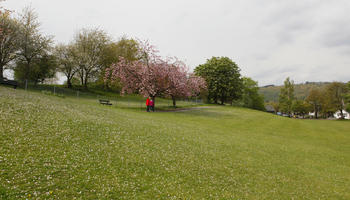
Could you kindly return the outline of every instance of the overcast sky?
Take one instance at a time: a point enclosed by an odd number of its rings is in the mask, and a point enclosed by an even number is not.
[[[117,39],[124,35],[149,41],[156,46],[163,56],[175,56],[184,61],[193,69],[213,56],[227,56],[237,63],[241,70],[242,75],[251,77],[261,85],[272,84],[282,84],[285,78],[289,76],[297,83],[308,81],[350,81],[350,0],[252,0],[140,0],[19,0],[6,0],[2,6],[18,13],[29,4],[38,13],[43,34],[54,35],[56,42],[69,42],[77,31],[82,28],[101,28]]]

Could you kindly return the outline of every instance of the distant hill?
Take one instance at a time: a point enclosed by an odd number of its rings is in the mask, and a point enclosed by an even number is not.
[[[313,88],[322,88],[331,83],[329,82],[305,82],[307,83],[297,84],[295,86],[295,96],[299,99],[305,99],[308,95],[309,91]],[[273,101],[277,102],[280,93],[280,89],[284,86],[280,86],[268,85],[259,88],[259,93],[264,95],[265,101],[266,102]]]

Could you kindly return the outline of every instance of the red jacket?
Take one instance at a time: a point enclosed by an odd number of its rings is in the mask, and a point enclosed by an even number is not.
[[[150,99],[148,97],[146,101],[146,106],[150,106]]]

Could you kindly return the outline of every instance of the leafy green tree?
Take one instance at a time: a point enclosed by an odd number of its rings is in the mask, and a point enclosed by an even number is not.
[[[312,88],[310,92],[306,99],[306,103],[307,102],[311,105],[313,109],[312,109],[315,114],[315,118],[317,119],[318,118],[318,114],[321,110],[321,107],[323,99],[321,90],[317,88]]]
[[[341,119],[344,119],[344,115],[343,111],[345,108],[345,101],[346,95],[348,91],[346,84],[339,82],[334,82],[329,85],[326,88],[327,95],[329,99],[331,108],[334,108],[335,111],[339,110],[341,115]]]
[[[208,88],[208,101],[216,103],[220,100],[222,105],[227,101],[233,101],[239,99],[242,95],[243,85],[239,67],[238,68],[237,64],[230,59],[226,57],[213,57],[204,64],[200,65],[195,68],[195,74],[204,78],[207,84]]]
[[[327,118],[332,116],[337,110],[338,109],[334,106],[331,95],[331,92],[325,88],[321,89],[321,100],[320,113],[322,114],[323,118]]]
[[[345,99],[346,103],[345,108],[346,106],[346,111],[350,113],[350,80],[346,85],[347,89],[347,93],[345,95]]]
[[[27,66],[26,63],[24,63],[18,62],[16,67],[14,70],[14,74],[16,79],[21,80],[28,80],[34,82],[34,84],[42,83],[46,80],[44,79],[52,78],[55,76],[57,68],[57,64],[56,57],[52,55],[45,55],[32,61],[31,65],[31,69],[27,75],[26,70],[25,70]]]
[[[275,114],[278,114],[276,113],[280,111],[279,103],[277,102],[268,102],[267,105],[271,105],[273,107]]]
[[[294,82],[290,80],[289,76],[284,82],[284,86],[285,87],[281,88],[279,98],[280,110],[285,113],[288,113],[290,117],[291,116],[292,110],[292,105],[295,98],[294,95]]]
[[[0,66],[0,79],[4,78],[3,77],[3,73],[5,69],[9,68],[9,64],[16,58],[16,53],[18,50],[18,45],[20,34],[18,21],[15,18],[11,17],[10,12],[6,11],[4,12],[0,12]]]
[[[297,115],[301,116],[304,118],[306,117],[304,116],[312,110],[312,106],[305,101],[301,100],[295,100],[292,105],[292,109],[294,114]]]
[[[24,10],[20,20],[20,31],[21,33],[19,39],[19,47],[17,55],[18,55],[17,60],[18,64],[15,66],[20,66],[20,68],[15,70],[18,72],[21,68],[23,76],[20,76],[22,81],[26,80],[31,78],[32,70],[34,62],[37,62],[43,56],[47,56],[50,49],[52,41],[50,37],[44,36],[39,32],[40,24],[37,20],[37,15],[33,9],[27,7]]]
[[[264,97],[258,93],[259,89],[258,84],[257,82],[248,77],[243,77],[243,94],[242,96],[243,106],[246,107],[258,110],[260,110],[264,111],[265,110],[264,101]]]

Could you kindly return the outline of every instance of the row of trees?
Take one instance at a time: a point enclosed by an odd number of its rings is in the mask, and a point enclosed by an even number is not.
[[[174,58],[163,59],[159,56],[153,46],[145,42],[138,41],[124,37],[117,42],[113,42],[111,38],[104,31],[97,29],[84,29],[78,32],[69,44],[60,44],[53,46],[51,37],[43,36],[39,31],[40,25],[37,20],[37,16],[33,10],[26,8],[20,18],[12,18],[9,13],[1,14],[4,30],[1,34],[4,38],[1,45],[2,49],[0,57],[3,58],[1,66],[1,78],[3,75],[3,70],[10,65],[14,71],[15,78],[20,81],[32,81],[36,84],[55,76],[56,72],[61,72],[66,76],[67,87],[71,89],[73,80],[78,79],[83,87],[88,88],[88,84],[92,82],[102,85],[106,89],[120,87],[123,93],[127,92],[137,93],[154,98],[161,96],[166,96],[173,99],[173,105],[176,106],[176,99],[186,97],[197,96],[200,92],[206,88],[205,82],[202,78],[190,73],[184,63]],[[6,23],[11,25],[5,26]]]
[[[331,117],[336,111],[340,111],[341,115],[341,118],[344,118],[343,110],[346,110],[350,112],[350,81],[347,84],[339,82],[334,82],[328,85],[322,89],[315,88],[310,91],[308,95],[304,100],[296,99],[294,93],[294,82],[288,78],[284,81],[284,86],[281,90],[278,103],[272,103],[276,112],[280,111],[289,115],[290,116],[295,115],[299,115],[304,116],[310,112],[314,113],[315,118],[318,118],[320,114],[325,118]]]
[[[343,120],[344,116],[343,110],[350,112],[350,81],[347,84],[339,82],[334,82],[324,88],[325,89],[315,89],[311,90],[309,96],[305,100],[311,105],[317,119],[319,112],[326,118],[332,116],[334,112],[339,111]]]
[[[226,57],[214,57],[210,59],[204,64],[199,66],[194,70],[195,74],[189,73],[188,69],[184,63],[174,58],[161,59],[154,47],[147,43],[140,43],[140,54],[137,60],[132,61],[122,58],[106,70],[105,78],[105,82],[114,83],[121,83],[123,93],[137,93],[154,98],[160,96],[170,97],[173,101],[173,105],[176,106],[176,99],[183,97],[187,97],[196,96],[200,94],[205,95],[209,103],[218,103],[222,104],[229,103],[260,110],[264,110],[264,97],[258,94],[258,84],[250,78],[241,76],[239,67],[230,59]]]
[[[114,63],[118,63],[121,57],[130,62],[138,59],[139,49],[138,44],[135,40],[124,37],[117,42],[113,42],[110,38],[104,31],[96,29],[83,29],[77,34],[72,42],[68,45],[62,44],[57,45],[54,50],[54,54],[57,59],[59,71],[63,73],[66,76],[68,89],[72,87],[72,82],[73,78],[78,78],[81,84],[86,90],[88,87],[88,83],[93,82],[104,86],[105,89],[109,89],[113,86],[108,82],[104,82],[105,73],[107,68],[108,68]]]
[[[53,37],[43,35],[40,31],[40,25],[36,13],[30,8],[26,8],[19,17],[13,17],[10,12],[2,12],[0,18],[1,27],[0,40],[0,78],[2,78],[4,69],[12,68],[16,79],[23,82],[27,80],[36,83],[42,83],[49,78],[53,78],[58,71],[65,75],[67,87],[72,88],[74,83],[79,82],[86,90],[91,82],[101,86],[105,89],[118,89],[125,93],[137,93],[154,98],[164,96],[171,98],[176,107],[176,99],[199,95],[199,93],[206,94],[209,103],[233,103],[260,110],[264,110],[263,97],[258,94],[258,86],[256,82],[249,78],[241,76],[239,66],[227,57],[214,57],[196,68],[194,73],[190,73],[185,64],[175,58],[168,58],[164,59],[160,57],[154,47],[146,42],[142,42],[124,37],[115,43],[109,35],[102,30],[96,29],[83,29],[77,33],[69,44],[60,44],[53,46]]]
[[[27,80],[37,84],[49,78],[53,78],[57,72],[63,73],[67,79],[67,87],[72,88],[72,79],[78,79],[81,85],[87,88],[89,82],[96,82],[106,87],[111,86],[104,83],[104,79],[105,69],[109,67],[112,63],[116,63],[122,57],[129,61],[137,60],[138,48],[138,44],[135,40],[124,37],[115,43],[104,31],[97,29],[83,29],[77,33],[69,44],[59,44],[54,47],[52,37],[43,35],[40,31],[40,24],[38,21],[37,14],[30,8],[25,8],[22,14],[17,17],[13,17],[11,12],[8,11],[0,13],[0,78],[3,78],[4,70],[12,68],[16,79],[23,82]]]
[[[105,78],[105,82],[110,83],[121,83],[122,87],[122,93],[139,93],[146,97],[151,97],[155,102],[155,98],[161,96],[170,97],[173,101],[173,106],[176,107],[176,99],[180,98],[197,96],[206,89],[206,84],[203,78],[190,73],[189,72],[185,64],[175,58],[170,58],[164,59],[160,57],[154,47],[147,42],[139,42],[139,51],[138,59],[132,60],[121,57],[119,61],[115,63],[109,68],[106,71]]]

